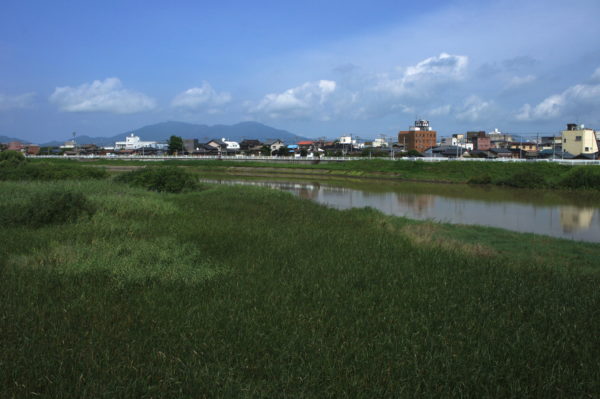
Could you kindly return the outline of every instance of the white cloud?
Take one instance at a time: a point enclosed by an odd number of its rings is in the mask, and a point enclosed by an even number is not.
[[[533,82],[537,79],[535,75],[531,75],[521,76],[515,76],[511,77],[508,81],[507,88],[511,89],[520,87],[528,84]]]
[[[281,93],[274,93],[268,94],[255,106],[250,108],[250,112],[262,114],[274,119],[279,118],[290,119],[306,117],[312,115],[316,115],[323,119],[328,119],[330,116],[325,111],[327,99],[336,91],[337,85],[335,81],[325,80],[321,80],[313,82],[307,82],[300,86],[289,89]]]
[[[11,96],[0,93],[0,111],[14,109],[20,109],[27,108],[31,106],[36,94],[32,92],[18,95]]]
[[[184,108],[192,110],[205,109],[210,113],[218,112],[218,108],[217,108],[230,102],[232,98],[229,92],[216,92],[208,82],[204,81],[200,87],[191,88],[179,94],[173,99],[172,104],[173,107]]]
[[[151,110],[155,108],[156,104],[155,100],[141,93],[130,90],[124,89],[120,80],[114,77],[105,79],[104,81],[96,80],[91,83],[85,83],[77,87],[57,87],[49,100],[58,106],[61,110],[69,112],[107,112],[119,114],[127,114]]]
[[[452,55],[442,52],[439,56],[427,58],[413,66],[406,67],[399,78],[391,78],[386,74],[380,75],[378,84],[376,85],[375,90],[391,93],[395,95],[415,95],[422,94],[433,86],[444,84],[449,82],[462,80],[465,76],[466,69],[468,64],[468,57],[460,55]]]
[[[600,67],[598,67],[594,72],[591,77],[593,81],[596,81],[600,82]]]
[[[491,101],[485,101],[475,95],[470,95],[464,102],[462,109],[456,114],[456,119],[471,122],[475,122],[480,120],[484,118],[489,112],[492,105]]]
[[[525,121],[532,120],[545,120],[557,118],[570,114],[574,115],[585,116],[589,115],[600,107],[600,84],[577,84],[558,94],[551,95],[535,106],[528,104],[524,105],[516,116],[517,120]]]
[[[448,104],[433,109],[429,111],[428,115],[435,116],[442,116],[447,115],[451,112],[452,106]]]
[[[407,67],[405,74],[405,80],[419,81],[425,79],[442,77],[454,79],[461,79],[468,63],[468,56],[452,55],[446,53],[442,53],[437,57],[430,57],[420,62],[415,66]]]

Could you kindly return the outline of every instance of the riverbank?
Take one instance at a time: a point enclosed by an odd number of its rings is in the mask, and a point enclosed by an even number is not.
[[[182,166],[203,173],[225,173],[233,175],[266,177],[273,176],[286,177],[353,178],[404,181],[451,183],[469,183],[483,185],[494,185],[521,188],[535,188],[573,190],[600,190],[600,166],[593,165],[583,166],[569,166],[552,163],[534,162],[530,163],[474,162],[447,161],[441,162],[426,162],[403,160],[394,161],[373,159],[335,163],[304,165],[292,164],[278,164],[263,162],[243,162],[210,160],[160,161],[161,164]],[[117,167],[126,167],[146,165],[156,165],[157,161],[89,160],[83,164]],[[51,160],[51,162],[74,162],[69,160]]]
[[[557,396],[597,396],[600,392],[599,314],[600,246],[488,228],[446,225],[385,216],[371,209],[336,211],[278,191],[259,188],[204,186],[202,191],[179,194],[153,193],[106,179],[56,182],[0,182],[0,210],[41,197],[49,191],[82,193],[94,210],[70,223],[30,226],[25,222],[0,229],[0,296],[1,332],[0,396],[93,397],[107,396],[138,397],[267,396],[374,396]]]

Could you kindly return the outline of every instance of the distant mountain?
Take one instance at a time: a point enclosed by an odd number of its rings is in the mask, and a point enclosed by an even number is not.
[[[8,143],[16,141],[26,144],[30,142],[29,141],[11,137],[3,136],[0,135],[0,143]]]
[[[232,125],[217,125],[211,126],[172,121],[168,121],[146,126],[110,137],[96,137],[80,136],[76,137],[77,143],[82,144],[113,145],[115,141],[123,141],[126,137],[132,133],[145,141],[167,141],[171,135],[179,136],[185,139],[197,139],[201,142],[206,142],[215,139],[225,138],[229,140],[238,141],[246,139],[256,139],[260,140],[273,139],[280,139],[287,143],[294,143],[308,138],[296,135],[287,131],[275,128],[256,122],[243,122]],[[65,142],[52,141],[43,145],[61,145]]]

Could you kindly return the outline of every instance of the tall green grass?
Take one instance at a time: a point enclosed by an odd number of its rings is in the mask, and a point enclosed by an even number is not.
[[[574,167],[548,162],[515,163],[505,162],[462,162],[456,161],[430,162],[399,160],[395,161],[373,159],[333,163],[304,164],[205,160],[168,160],[160,163],[165,165],[186,167],[192,170],[204,172],[235,173],[242,170],[246,173],[269,174],[285,173],[290,174],[317,174],[321,176],[387,178],[407,180],[482,184],[490,184],[520,188],[572,189],[589,189],[600,190],[600,166],[592,165]],[[137,166],[150,164],[143,161],[103,160],[91,163],[98,165],[122,165]],[[57,160],[53,162],[64,163],[64,160]]]
[[[387,217],[368,209],[338,212],[278,191],[249,187],[216,186],[204,191],[179,194],[157,193],[107,181],[0,183],[0,206],[55,188],[83,193],[98,211],[71,224],[44,226],[35,230],[22,225],[0,229],[0,397],[96,398],[101,397],[491,397],[592,397],[600,395],[600,297],[598,268],[591,263],[583,273],[574,265],[547,267],[543,261],[479,255],[467,246],[446,246],[420,238],[425,233],[407,234],[408,220]],[[562,247],[571,251],[600,249],[600,245],[569,243]],[[523,242],[529,236],[506,233]]]
[[[24,181],[39,180],[43,181],[77,179],[99,179],[106,178],[108,175],[104,168],[95,168],[85,167],[77,163],[73,162],[43,161],[31,161],[21,156],[5,156],[6,159],[0,161],[0,181]],[[6,151],[0,154],[10,153],[13,151]]]

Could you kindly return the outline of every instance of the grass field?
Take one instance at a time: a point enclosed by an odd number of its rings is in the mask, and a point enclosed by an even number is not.
[[[0,233],[0,397],[92,398],[105,397],[412,397],[416,395],[430,397],[596,397],[600,395],[600,246],[483,228],[426,223],[385,216],[368,208],[338,212],[278,191],[249,187],[209,186],[200,191],[178,194],[154,193],[110,180],[0,182],[0,214],[8,221]],[[31,207],[49,192],[81,193],[92,210],[74,222],[33,225],[12,216],[23,202]]]
[[[571,166],[540,162],[461,162],[457,161],[429,162],[402,160],[393,161],[377,159],[330,163],[306,164],[230,161],[218,160],[170,160],[161,162],[112,160],[89,160],[82,164],[101,166],[139,166],[160,164],[186,167],[199,172],[259,175],[311,175],[323,178],[331,177],[366,178],[437,182],[487,184],[525,188],[600,190],[600,166],[595,165],[581,166]],[[68,164],[74,161],[58,159],[51,162]]]

